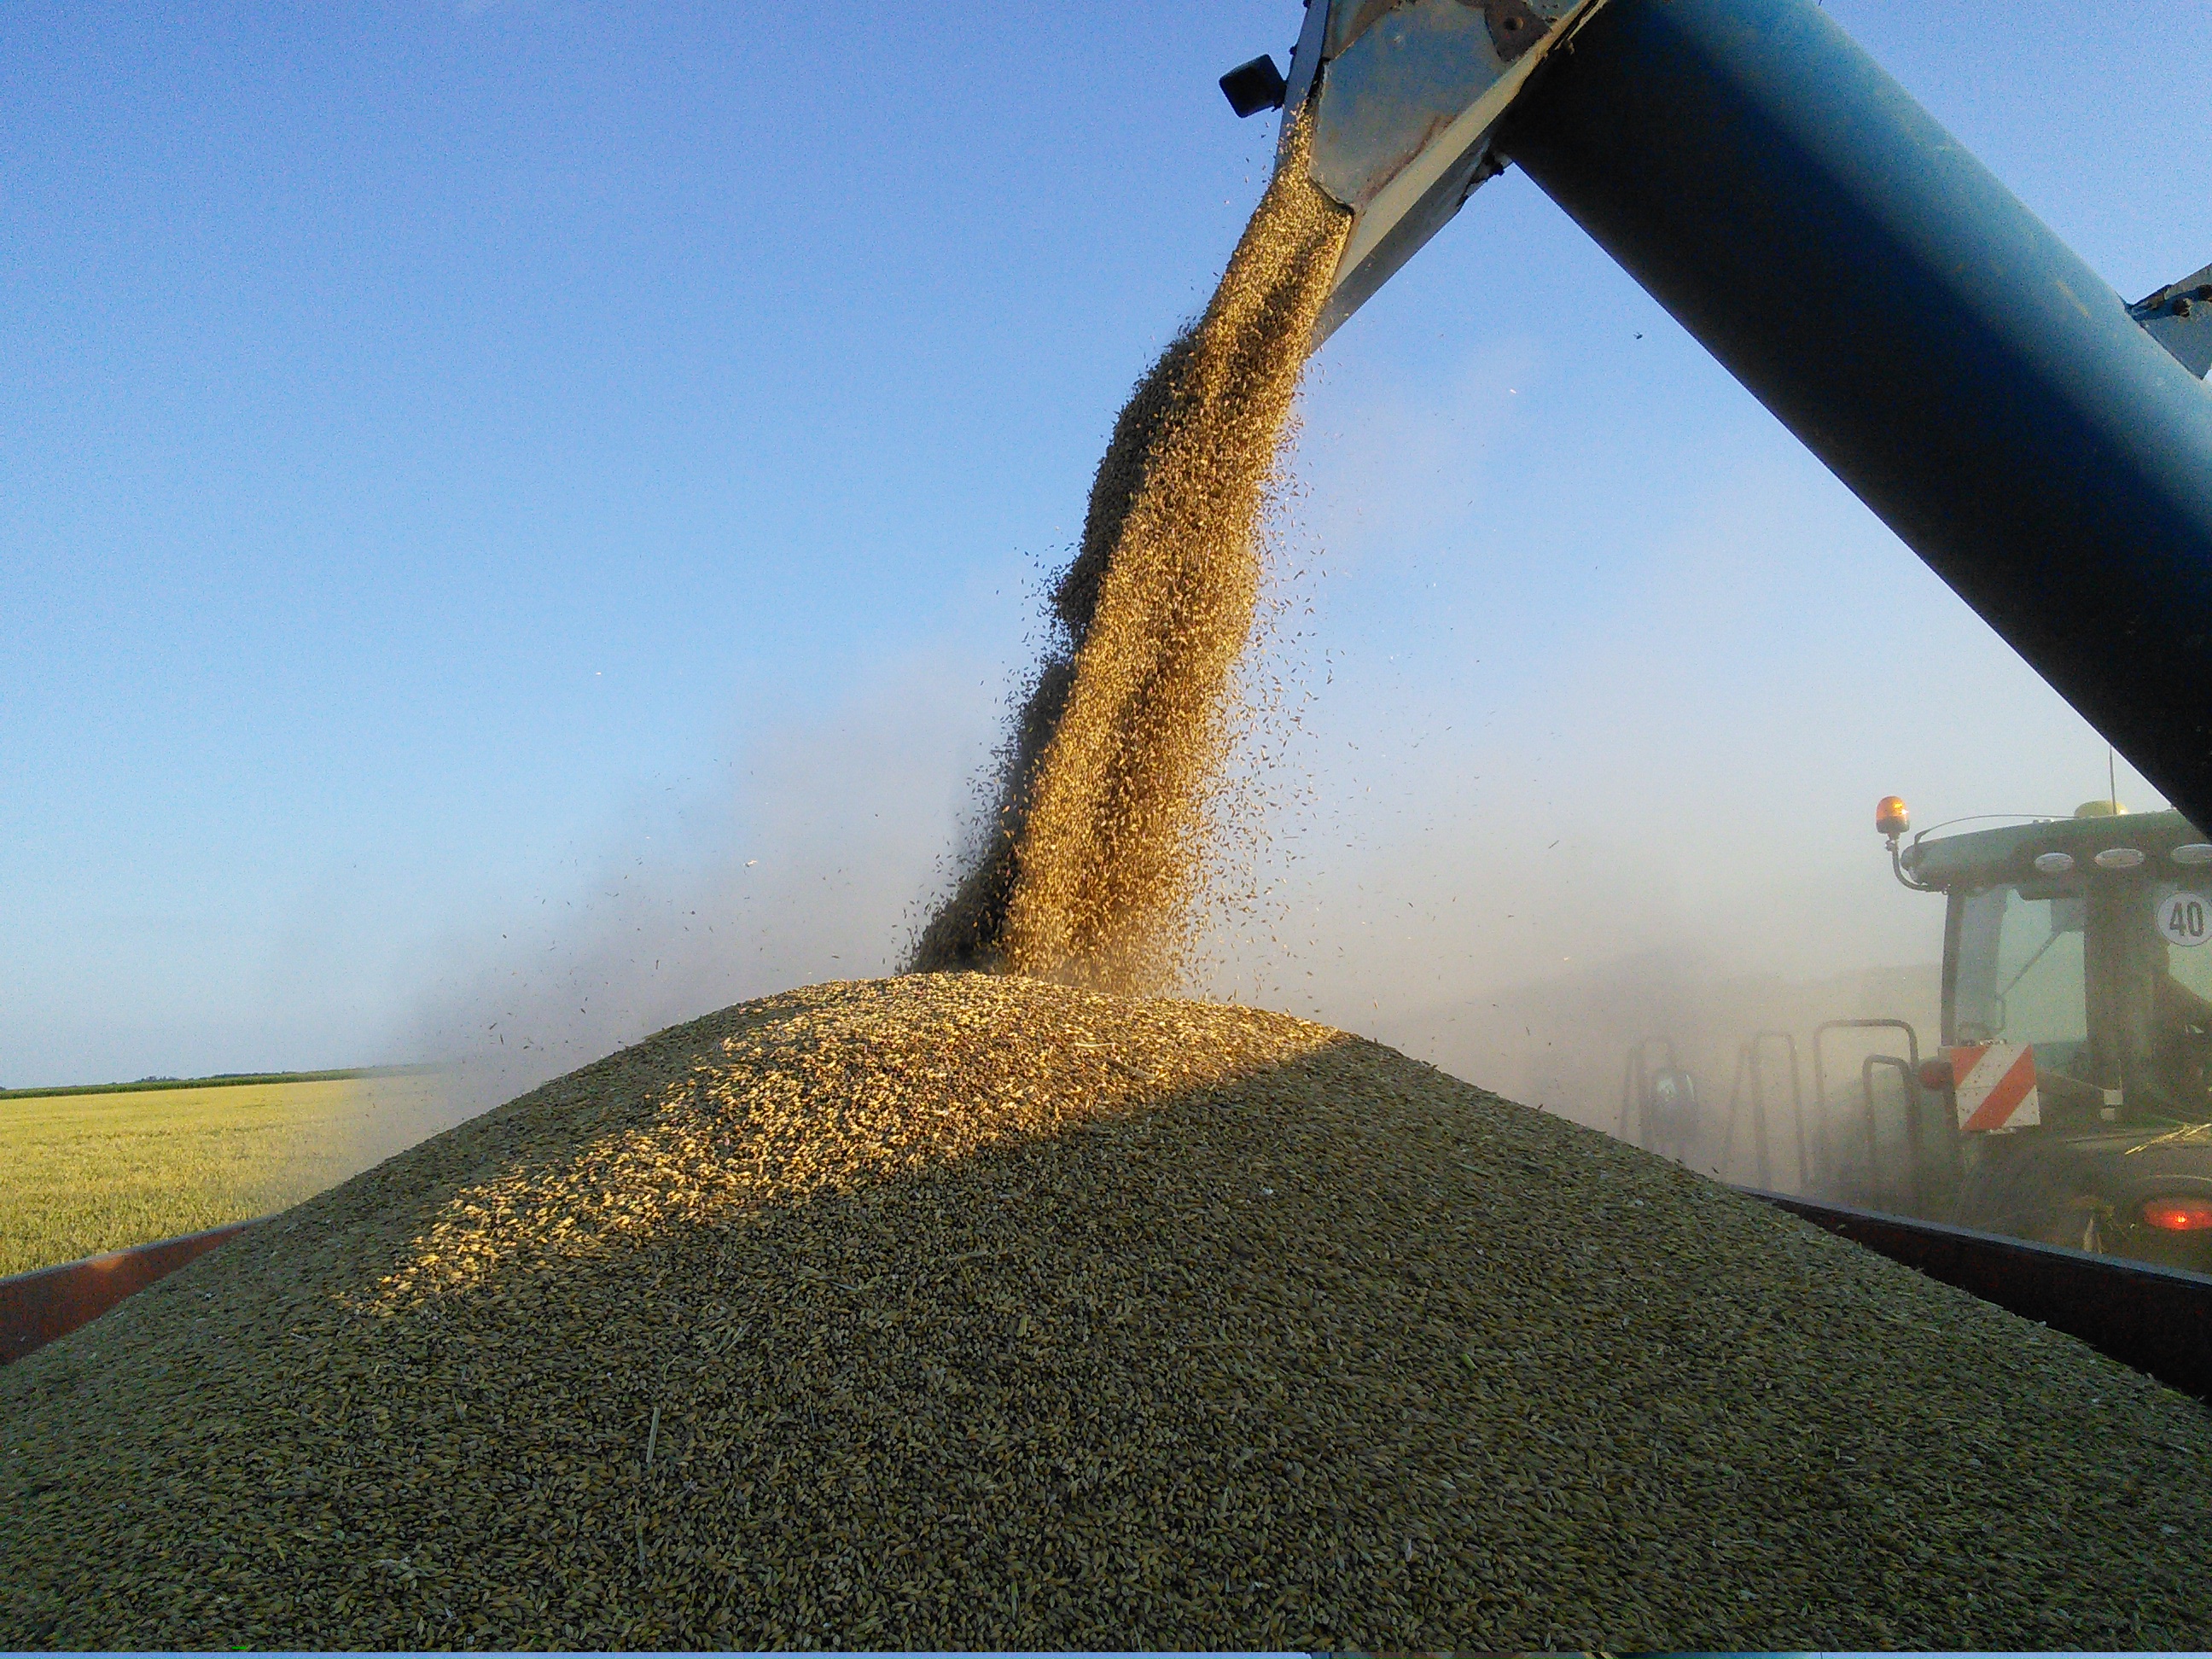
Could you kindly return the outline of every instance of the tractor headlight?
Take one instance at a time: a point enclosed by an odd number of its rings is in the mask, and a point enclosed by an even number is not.
[[[2176,1232],[2212,1231],[2212,1198],[2191,1195],[2177,1195],[2148,1199],[2141,1206],[2142,1219],[2149,1226],[2164,1231]]]

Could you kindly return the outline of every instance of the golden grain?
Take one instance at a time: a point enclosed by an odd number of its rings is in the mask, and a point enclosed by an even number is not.
[[[1601,1136],[1488,1096],[1379,1046],[1280,1015],[964,974],[817,987],[726,1010],[560,1079],[317,1197],[0,1376],[0,1646],[1766,1648],[2196,1646],[2212,1631],[2205,1558],[2212,1440],[2202,1408],[2086,1350]]]
[[[1313,331],[1350,219],[1309,182],[1305,131],[1297,130],[1202,317],[1165,349],[1125,404],[1092,485],[1083,541],[1053,600],[1066,645],[1040,665],[1006,755],[993,834],[916,944],[915,967],[988,966],[1124,992],[1157,991],[1176,981],[1188,964],[1195,896],[1204,865],[1209,790],[1228,743],[1231,672],[1251,632],[1261,573],[1257,535],[1264,497]]]

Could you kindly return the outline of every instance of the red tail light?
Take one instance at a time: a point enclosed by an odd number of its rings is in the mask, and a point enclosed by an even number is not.
[[[2180,1196],[2150,1199],[2142,1206],[2142,1217],[2148,1225],[2166,1231],[2189,1231],[2212,1230],[2212,1198]]]

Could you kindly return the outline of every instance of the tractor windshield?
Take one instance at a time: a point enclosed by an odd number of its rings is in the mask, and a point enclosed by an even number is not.
[[[1999,1042],[2034,1044],[2039,1068],[2075,1073],[2088,1038],[2086,992],[2086,902],[2081,894],[2028,896],[2018,886],[2008,884],[1965,896],[1959,938],[1954,1010],[1955,1041],[1963,1043]]]
[[[2100,878],[2085,887],[2010,884],[1959,895],[1950,1014],[1951,1041],[1963,1044],[1998,1042],[2033,1045],[2038,1073],[2046,1082],[2045,1098],[2060,1110],[2096,1108],[2118,1090],[2133,1112],[2202,1117],[2207,1110],[2212,1065],[2212,883]]]

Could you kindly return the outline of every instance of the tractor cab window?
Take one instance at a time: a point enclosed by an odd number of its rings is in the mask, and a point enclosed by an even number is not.
[[[2097,1091],[2045,1091],[2045,1109],[2088,1109],[2117,1089],[2131,1112],[2196,1119],[2212,1108],[2212,882],[2099,880],[2069,892],[2053,884],[2007,884],[1959,896],[1957,957],[1952,1001],[1952,1041],[1964,1045],[1990,1042],[2033,1045],[2039,1074],[2051,1080],[2067,1076]]]
[[[2083,896],[2008,884],[1963,896],[1953,1015],[1955,1041],[1961,1043],[1997,1042],[2034,1045],[2039,1069],[2077,1073],[2087,1060],[2087,1024],[2085,990],[2085,904]]]

